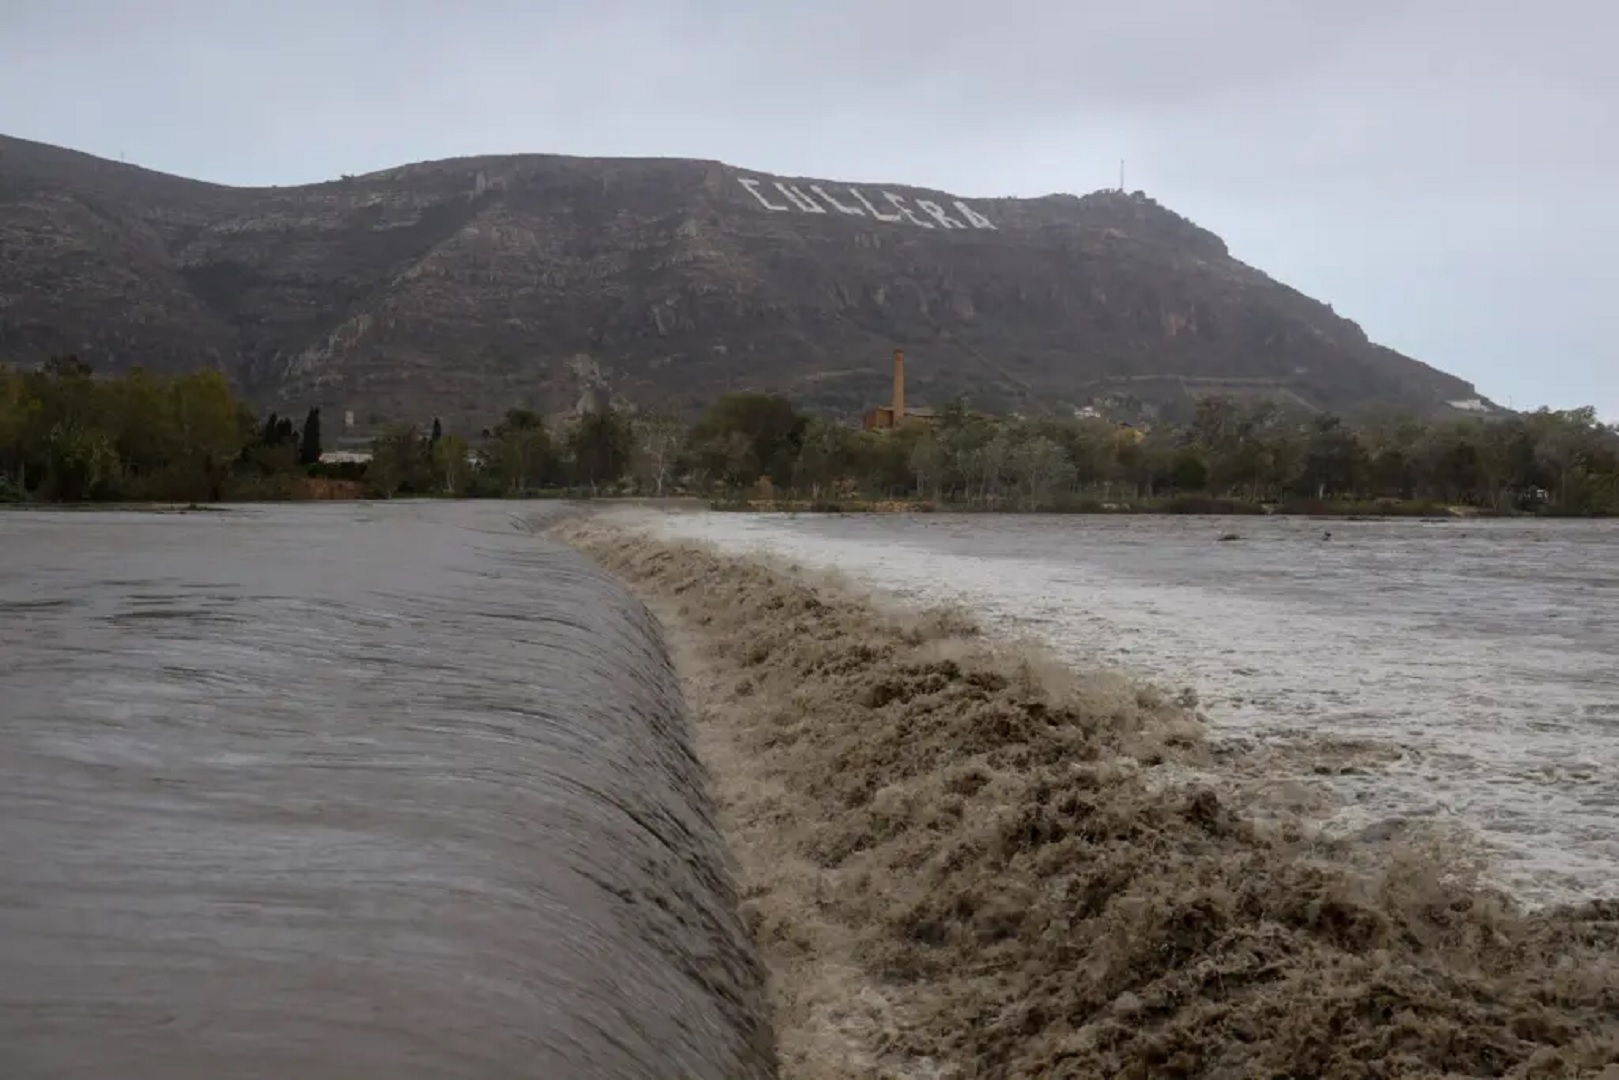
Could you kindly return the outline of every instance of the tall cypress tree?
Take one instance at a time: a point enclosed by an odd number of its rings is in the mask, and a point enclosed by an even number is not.
[[[299,462],[306,466],[318,463],[322,452],[320,424],[320,408],[311,408],[304,423],[299,451]]]

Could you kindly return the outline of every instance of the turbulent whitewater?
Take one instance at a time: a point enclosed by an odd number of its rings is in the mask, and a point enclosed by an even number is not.
[[[1469,835],[1486,851],[1497,879],[1529,902],[1575,901],[1610,896],[1619,866],[1619,637],[1619,576],[1613,572],[1619,525],[1612,522],[1346,521],[949,515],[809,515],[677,514],[645,518],[665,535],[705,539],[735,551],[766,551],[811,566],[830,568],[916,603],[960,605],[1005,636],[1037,639],[1083,667],[1101,664],[1196,693],[1217,741],[1272,752],[1267,773],[1333,787],[1330,828],[1339,833],[1381,836],[1416,825]]]

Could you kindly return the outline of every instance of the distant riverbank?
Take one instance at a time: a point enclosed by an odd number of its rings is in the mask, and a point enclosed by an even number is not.
[[[436,495],[404,497],[437,501],[511,501],[546,500],[655,506],[666,509],[706,509],[722,512],[781,514],[936,514],[1013,515],[1040,514],[1116,516],[1145,515],[1231,517],[1291,516],[1336,519],[1471,519],[1608,518],[1616,515],[1597,512],[1572,514],[1555,511],[1498,510],[1465,505],[1412,501],[1293,500],[1272,502],[1186,496],[1115,500],[1077,499],[1027,507],[915,499],[704,498],[688,494],[657,496],[557,490],[528,491],[514,496],[464,496]],[[368,491],[362,482],[316,479],[291,492],[228,497],[220,502],[243,505],[293,502],[358,501],[395,501]],[[78,509],[192,512],[217,507],[220,503],[55,501],[0,501],[0,509]]]
[[[0,498],[0,509],[56,509],[168,511],[214,509],[223,504],[259,504],[301,502],[362,501],[371,498],[363,482],[321,477],[294,478],[283,487],[273,490],[262,488],[224,492],[219,499],[138,499],[118,498],[96,499],[53,499],[29,497]]]
[[[733,512],[861,514],[865,513],[1082,514],[1103,515],[1296,516],[1338,518],[1506,518],[1571,516],[1550,511],[1496,510],[1472,506],[1419,501],[1377,500],[1373,501],[1301,499],[1271,502],[1212,497],[1176,496],[1163,498],[1136,498],[1112,500],[1078,498],[1029,508],[916,499],[716,499],[708,504],[712,510]],[[1585,514],[1580,517],[1606,517],[1610,514]]]

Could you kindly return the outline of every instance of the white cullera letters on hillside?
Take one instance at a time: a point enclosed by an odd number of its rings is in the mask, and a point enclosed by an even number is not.
[[[941,227],[948,229],[961,229],[966,227],[948,216],[938,204],[929,200],[917,199],[917,204],[920,209],[938,222]]]
[[[757,180],[750,178],[738,178],[739,183],[762,205],[768,210],[780,212],[787,212],[791,209],[787,206],[779,205],[770,202],[758,189],[761,183]]]
[[[920,227],[931,229],[936,226],[919,218],[904,204],[902,197],[891,192],[883,192],[884,197],[903,215],[905,219]]]
[[[874,219],[886,222],[898,222],[902,220],[901,215],[885,215],[877,210],[861,191],[851,187],[850,194],[865,207]]]
[[[881,190],[879,203],[887,205],[892,211],[879,210],[878,205],[858,188],[845,187],[836,195],[823,184],[815,183],[804,185],[780,181],[768,181],[786,202],[777,204],[762,190],[766,182],[752,177],[737,177],[738,182],[764,209],[778,213],[828,214],[829,210],[853,217],[869,217],[877,222],[906,224],[928,230],[997,230],[996,226],[986,217],[960,200],[951,200],[954,215],[938,201],[912,197],[916,209],[906,203],[906,196]]]
[[[834,209],[842,213],[854,216],[864,216],[864,212],[860,208],[843,204],[826,192],[822,185],[810,185],[810,190]]]
[[[971,208],[961,200],[955,200],[953,205],[967,220],[974,228],[985,229],[997,229],[988,219]]]
[[[796,206],[803,212],[810,213],[825,214],[827,211],[795,186],[777,181],[774,186]]]

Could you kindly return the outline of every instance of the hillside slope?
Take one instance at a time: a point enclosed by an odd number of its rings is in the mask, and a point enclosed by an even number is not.
[[[0,355],[24,361],[73,350],[101,369],[219,367],[260,403],[354,411],[359,422],[435,415],[476,425],[514,404],[565,408],[593,382],[636,404],[692,404],[732,388],[783,390],[816,407],[851,414],[887,395],[889,349],[906,346],[913,402],[963,393],[989,409],[1079,405],[1116,393],[1179,409],[1198,393],[1260,394],[1344,413],[1385,405],[1431,413],[1478,396],[1472,385],[1369,342],[1357,325],[1230,256],[1222,240],[1137,193],[971,200],[907,187],[771,177],[707,161],[508,156],[430,162],[298,188],[233,189],[177,178],[35,143],[0,137]]]

